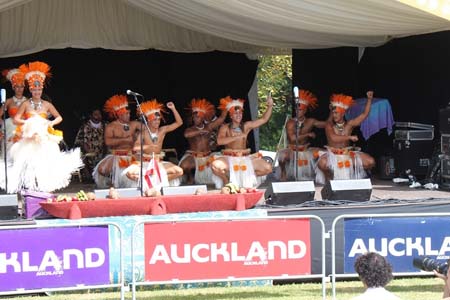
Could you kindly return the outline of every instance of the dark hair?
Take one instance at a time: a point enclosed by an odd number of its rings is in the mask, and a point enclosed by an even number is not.
[[[373,252],[369,252],[357,258],[354,265],[355,270],[358,274],[360,278],[369,288],[376,287],[384,287],[391,281],[393,277],[392,272],[392,268],[385,258],[377,253]]]

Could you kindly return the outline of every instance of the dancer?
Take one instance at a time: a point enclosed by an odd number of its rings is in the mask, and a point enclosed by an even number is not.
[[[164,139],[167,133],[172,132],[183,124],[182,119],[175,107],[174,102],[168,102],[167,106],[172,112],[175,118],[175,122],[160,127],[163,112],[165,107],[155,99],[145,102],[141,104],[142,111],[148,121],[148,130],[146,127],[143,132],[143,142],[142,146],[143,152],[142,156],[144,163],[143,167],[144,175],[143,189],[146,195],[152,195],[147,191],[151,190],[159,192],[163,186],[178,186],[180,183],[180,178],[183,174],[182,168],[168,161],[163,161],[164,153],[162,150]],[[128,187],[135,187],[139,186],[140,174],[140,164],[141,138],[139,134],[134,145],[134,163],[123,172],[126,176],[123,176],[124,184]]]
[[[80,148],[66,152],[61,152],[58,144],[62,139],[62,132],[54,129],[53,126],[62,122],[61,116],[52,103],[41,99],[45,80],[50,76],[50,67],[45,63],[36,61],[21,65],[19,69],[25,76],[32,96],[30,100],[22,103],[14,117],[14,123],[18,125],[16,132],[20,139],[12,145],[9,152],[8,185],[8,192],[16,192],[22,189],[49,192],[65,187],[70,183],[72,173],[83,166],[80,155]],[[49,114],[55,118],[51,121],[47,119]]]
[[[357,135],[351,135],[354,128],[360,125],[366,119],[369,114],[373,97],[373,91],[367,91],[367,101],[363,112],[355,118],[347,121],[344,118],[346,111],[354,102],[351,96],[340,94],[336,94],[332,95],[330,105],[333,121],[326,124],[325,128],[328,144],[327,148],[328,150],[325,154],[321,156],[318,162],[318,169],[322,172],[318,172],[316,179],[319,183],[323,183],[327,180],[334,179],[357,179],[364,178],[366,174],[365,170],[370,170],[375,164],[375,160],[369,155],[360,151],[356,148],[350,147],[350,143],[358,141]]]
[[[212,162],[212,169],[214,174],[218,176],[221,180],[216,183],[216,187],[221,187],[230,182],[242,187],[248,188],[257,186],[258,182],[256,176],[264,176],[272,172],[272,165],[260,157],[259,152],[250,156],[250,149],[246,149],[247,137],[248,133],[255,128],[257,128],[268,122],[272,113],[273,101],[270,95],[267,99],[267,108],[262,117],[254,121],[242,122],[244,100],[240,99],[233,99],[229,96],[220,100],[220,109],[229,112],[231,122],[221,126],[219,130],[217,144],[228,147],[221,152],[223,156],[219,157]]]
[[[298,102],[295,109],[295,116],[290,118],[286,123],[284,132],[283,133],[286,140],[287,148],[281,149],[278,153],[278,160],[281,172],[280,177],[281,182],[288,179],[307,180],[314,180],[315,173],[314,172],[315,161],[318,157],[319,148],[309,148],[309,139],[315,139],[314,128],[324,128],[327,121],[320,121],[313,118],[306,118],[307,111],[317,107],[317,99],[310,91],[304,90],[300,90]]]
[[[189,148],[181,159],[179,165],[183,170],[184,177],[187,184],[210,184],[214,183],[212,178],[213,174],[211,168],[211,163],[214,159],[214,156],[211,152],[211,133],[224,122],[227,113],[224,109],[221,115],[210,122],[207,122],[215,117],[215,109],[213,105],[205,99],[192,99],[188,109],[191,110],[192,126],[186,129],[183,136],[189,141]]]
[[[8,150],[12,144],[15,140],[14,138],[15,134],[16,126],[13,121],[13,119],[22,103],[28,99],[24,96],[25,80],[25,75],[19,69],[3,70],[3,74],[6,78],[11,84],[14,92],[14,96],[10,98],[6,99],[4,106],[0,111],[0,119],[6,110],[8,113],[8,117],[5,121],[6,133],[6,145]]]
[[[121,178],[123,170],[130,166],[132,159],[132,150],[140,127],[140,123],[136,121],[130,121],[130,112],[128,108],[128,98],[124,95],[114,95],[107,100],[104,106],[104,111],[114,120],[105,126],[104,141],[109,153],[105,158],[100,161],[94,169],[92,176],[98,188],[107,188],[112,186],[116,188],[121,188]]]

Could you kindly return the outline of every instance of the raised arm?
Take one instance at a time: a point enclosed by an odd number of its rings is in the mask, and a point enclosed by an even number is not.
[[[271,96],[269,95],[267,98],[267,108],[265,112],[263,113],[262,117],[254,121],[250,121],[246,122],[246,129],[250,130],[256,128],[257,128],[268,122],[271,116],[273,107],[273,100]]]
[[[183,121],[180,115],[176,109],[174,104],[173,102],[169,102],[168,101],[167,106],[172,112],[174,114],[175,120],[173,123],[165,126],[163,126],[159,129],[167,133],[173,131],[179,127],[182,126],[183,122]]]
[[[331,122],[331,117],[329,117],[328,119],[324,121],[320,121],[316,119],[313,119],[313,126],[317,128],[325,128],[326,124],[330,122]],[[331,116],[331,114],[329,115]]]
[[[367,101],[364,110],[360,115],[353,119],[348,121],[349,124],[354,127],[360,126],[360,125],[368,116],[370,112],[372,102],[373,98],[373,91],[369,91],[365,94],[367,94]]]
[[[217,118],[209,123],[207,126],[209,130],[213,130],[222,125],[225,120],[227,115],[227,111],[226,110],[222,110],[221,115]]]

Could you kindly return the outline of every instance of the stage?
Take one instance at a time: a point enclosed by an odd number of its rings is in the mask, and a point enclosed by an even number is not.
[[[0,288],[0,294],[6,294],[35,290],[36,275],[40,279],[41,273],[33,271],[34,266],[48,255],[63,255],[67,261],[62,271],[49,263],[49,271],[44,274],[51,284],[45,285],[48,290],[96,287],[169,283],[262,279],[285,280],[322,279],[333,274],[333,260],[335,264],[335,275],[352,276],[354,259],[361,253],[368,251],[377,251],[388,257],[394,268],[394,273],[418,275],[419,271],[412,266],[412,259],[417,256],[425,255],[441,259],[450,257],[450,237],[445,236],[450,222],[450,201],[449,192],[440,190],[410,189],[407,184],[396,184],[391,181],[372,179],[372,193],[370,201],[360,202],[340,200],[321,200],[321,186],[315,187],[315,200],[296,205],[284,206],[265,205],[263,195],[255,208],[238,211],[217,211],[182,213],[169,213],[161,215],[111,216],[75,220],[63,219],[37,219],[28,224],[4,222],[0,234],[6,238],[16,237],[17,242],[11,244],[3,251],[14,253],[22,249],[42,247],[31,265],[19,270],[19,261],[11,261],[7,272],[0,277],[11,282],[13,267],[20,271],[20,276],[32,279],[26,287],[18,284],[24,280],[14,280],[18,286]],[[73,181],[68,187],[56,194],[74,194],[80,190],[87,192],[96,190],[94,185]],[[71,252],[86,256],[93,268],[85,268],[80,261],[77,268],[70,268],[68,261]],[[98,281],[83,283],[75,272],[84,272]],[[272,182],[268,180],[260,187],[261,191],[270,186]],[[70,278],[69,283],[60,280],[59,275]],[[220,261],[223,268],[213,267]],[[220,193],[211,188],[208,193]],[[167,270],[163,275],[159,270]]]
[[[406,200],[442,198],[450,199],[450,191],[440,189],[434,190],[429,190],[422,188],[409,188],[409,184],[405,183],[397,184],[392,182],[392,180],[382,180],[372,176],[371,180],[372,184],[372,189],[371,200]],[[59,194],[70,193],[75,193],[81,190],[88,192],[95,190],[95,184],[85,183],[80,183],[77,179],[73,179],[69,186],[55,193]],[[316,200],[322,200],[321,193],[323,186],[321,185],[316,185],[316,190],[314,198]],[[258,189],[266,189],[272,181],[269,179],[258,187]],[[208,193],[218,193],[219,191],[214,189],[213,187],[208,186]]]

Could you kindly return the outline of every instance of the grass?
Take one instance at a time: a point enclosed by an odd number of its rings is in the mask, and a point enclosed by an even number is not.
[[[299,283],[297,284],[289,284],[269,286],[235,287],[184,288],[176,289],[159,289],[140,291],[137,292],[137,299],[142,300],[183,300],[187,299],[202,300],[282,300],[317,300],[322,299],[321,292],[321,284],[317,283]],[[432,278],[407,278],[403,279],[395,279],[386,288],[402,299],[415,300],[425,300],[442,299],[443,283],[442,279]],[[120,298],[120,292],[109,292],[93,291],[88,291],[73,293],[53,293],[47,296],[43,295],[11,296],[1,299],[32,300],[111,300]],[[349,299],[365,291],[360,281],[338,281],[336,288],[336,295],[338,300]],[[331,285],[327,284],[327,299],[331,299]],[[130,291],[125,294],[126,299],[131,299],[132,295]]]

